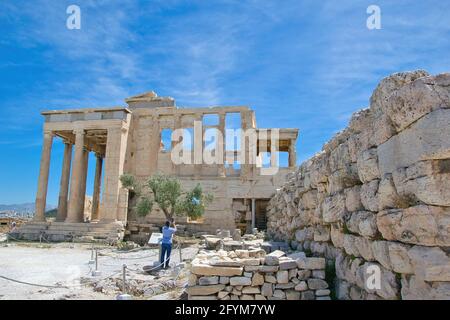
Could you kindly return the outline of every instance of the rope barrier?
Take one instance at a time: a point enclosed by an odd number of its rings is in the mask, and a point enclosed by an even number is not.
[[[27,285],[39,287],[54,288],[63,288],[62,286],[48,285],[37,284],[24,281],[17,280],[15,279],[0,275],[0,279],[1,277],[2,279],[18,283]],[[66,288],[65,286],[64,288]]]
[[[0,275],[0,278],[5,280],[17,283],[31,286],[48,288],[59,289],[68,289],[74,287],[79,287],[82,283],[75,285],[50,285],[34,283],[15,279],[6,276]],[[114,272],[107,276],[100,279],[90,279],[82,284],[93,285],[105,280],[111,278],[120,273],[123,273],[123,269]],[[145,259],[156,256],[156,254],[153,254],[149,256],[141,257],[134,257],[130,258],[122,257],[117,257],[103,253],[103,255],[118,259],[131,259],[129,260]],[[169,254],[164,260],[164,261],[153,267],[149,269],[143,270],[146,272],[150,272],[154,270],[158,269],[166,263],[170,258]],[[12,236],[8,232],[7,236],[17,241],[22,242],[26,242],[28,241],[18,239]],[[142,273],[142,270],[126,267],[129,271]],[[40,234],[40,238],[50,243],[46,237],[45,238],[45,233]],[[177,280],[181,272],[181,268],[177,274],[173,281]],[[176,250],[180,248],[181,243],[178,241],[177,246],[174,250]],[[135,251],[140,251],[134,249],[138,249],[142,250],[142,248],[136,248],[124,253]],[[88,274],[92,272],[92,268],[90,265]],[[153,293],[155,292],[151,287],[150,289]],[[72,237],[73,242],[74,237]]]

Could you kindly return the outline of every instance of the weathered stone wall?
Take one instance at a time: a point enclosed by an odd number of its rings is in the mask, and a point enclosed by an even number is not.
[[[325,258],[306,257],[302,251],[286,256],[285,252],[277,250],[268,254],[262,249],[250,249],[252,250],[218,251],[201,252],[192,262],[191,271],[187,291],[189,300],[330,300],[330,291],[325,280]]]
[[[268,229],[271,236],[277,239],[291,241],[291,245],[314,256],[323,256],[335,263],[337,297],[343,299],[450,299],[450,73],[431,76],[424,71],[394,74],[382,80],[372,95],[369,108],[359,111],[353,115],[347,128],[338,134],[324,146],[322,151],[301,165],[271,200],[268,210]],[[381,290],[368,290],[366,284],[367,276],[371,274],[366,268],[372,265],[378,265],[382,273]]]

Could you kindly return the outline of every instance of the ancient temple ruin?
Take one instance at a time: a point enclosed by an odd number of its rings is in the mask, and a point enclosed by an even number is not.
[[[180,221],[195,231],[212,231],[218,228],[266,228],[265,208],[276,189],[284,183],[286,174],[294,170],[296,163],[295,147],[299,129],[258,129],[254,111],[245,106],[220,106],[201,108],[176,107],[174,98],[157,96],[153,91],[145,94],[126,99],[127,107],[46,111],[41,113],[45,117],[42,153],[36,201],[36,211],[34,221],[21,228],[22,237],[35,239],[43,233],[52,240],[62,240],[78,235],[88,235],[96,237],[123,238],[123,229],[128,221],[137,219],[130,209],[128,191],[122,187],[119,179],[122,174],[129,173],[143,181],[157,172],[178,177],[184,187],[189,188],[200,183],[205,191],[213,194],[215,200],[207,209],[202,221]],[[192,153],[192,163],[175,164],[171,157],[171,150],[176,144],[169,138],[176,129],[184,129],[192,143],[183,143],[185,149],[200,146],[201,151],[205,147],[204,134],[209,129],[215,129],[224,139],[217,139],[213,153],[225,161],[207,164]],[[60,183],[58,211],[55,221],[46,221],[45,210],[52,144],[55,139],[61,139],[65,145]],[[88,160],[90,151],[96,154],[96,166],[92,200],[87,211],[86,191]],[[241,130],[235,139],[240,140],[234,148],[228,148],[226,127],[232,122]],[[147,223],[164,223],[164,215],[156,208],[146,219]],[[279,167],[278,156],[281,152],[287,153],[288,157],[285,167]],[[273,174],[260,174],[267,167],[276,168]],[[248,135],[249,129],[257,139],[251,139]],[[270,158],[269,164],[264,164],[263,157]]]

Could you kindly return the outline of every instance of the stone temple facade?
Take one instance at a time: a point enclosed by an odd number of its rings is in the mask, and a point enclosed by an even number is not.
[[[126,99],[127,107],[121,107],[49,111],[41,112],[45,119],[42,152],[36,201],[35,219],[20,229],[21,237],[35,239],[44,234],[50,240],[64,240],[76,236],[88,236],[113,239],[122,237],[127,222],[136,221],[143,223],[163,224],[164,216],[157,208],[144,219],[135,216],[132,209],[133,200],[121,185],[119,178],[124,173],[132,174],[143,182],[156,172],[178,177],[185,188],[191,188],[199,182],[205,191],[213,194],[214,198],[201,221],[177,221],[194,231],[213,231],[219,228],[234,229],[238,226],[249,230],[253,227],[266,228],[265,210],[268,201],[285,180],[287,173],[295,170],[296,160],[295,147],[299,129],[257,129],[254,111],[245,106],[223,106],[200,108],[186,108],[176,107],[174,98],[157,96],[153,91],[145,94]],[[214,129],[228,139],[227,130],[232,122],[240,130],[237,146],[231,149],[223,139],[215,139],[214,154],[225,160],[207,164],[193,152],[189,155],[192,162],[175,164],[171,156],[175,144],[170,137],[175,130],[182,129],[192,138],[192,143],[184,148],[205,149],[204,133],[209,129]],[[45,216],[45,209],[52,145],[55,140],[61,140],[65,146],[60,183],[58,210],[56,219],[50,222]],[[96,155],[95,172],[92,199],[87,206],[86,196],[87,172],[90,151]],[[271,158],[268,166],[276,168],[273,174],[261,174],[267,165],[262,162],[263,156]],[[277,155],[283,151],[288,155],[285,167],[278,167]],[[249,131],[258,137],[254,141],[247,135]],[[183,135],[181,142],[189,140]],[[256,154],[255,161],[248,160]],[[235,161],[240,156],[241,161]]]

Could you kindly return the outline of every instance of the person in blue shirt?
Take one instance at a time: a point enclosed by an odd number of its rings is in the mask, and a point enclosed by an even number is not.
[[[172,241],[173,235],[177,230],[176,226],[174,221],[172,219],[172,223],[168,221],[167,220],[165,224],[162,228],[162,232],[163,236],[161,242],[161,253],[160,262],[163,268],[166,269],[169,267],[170,258],[172,247]]]

